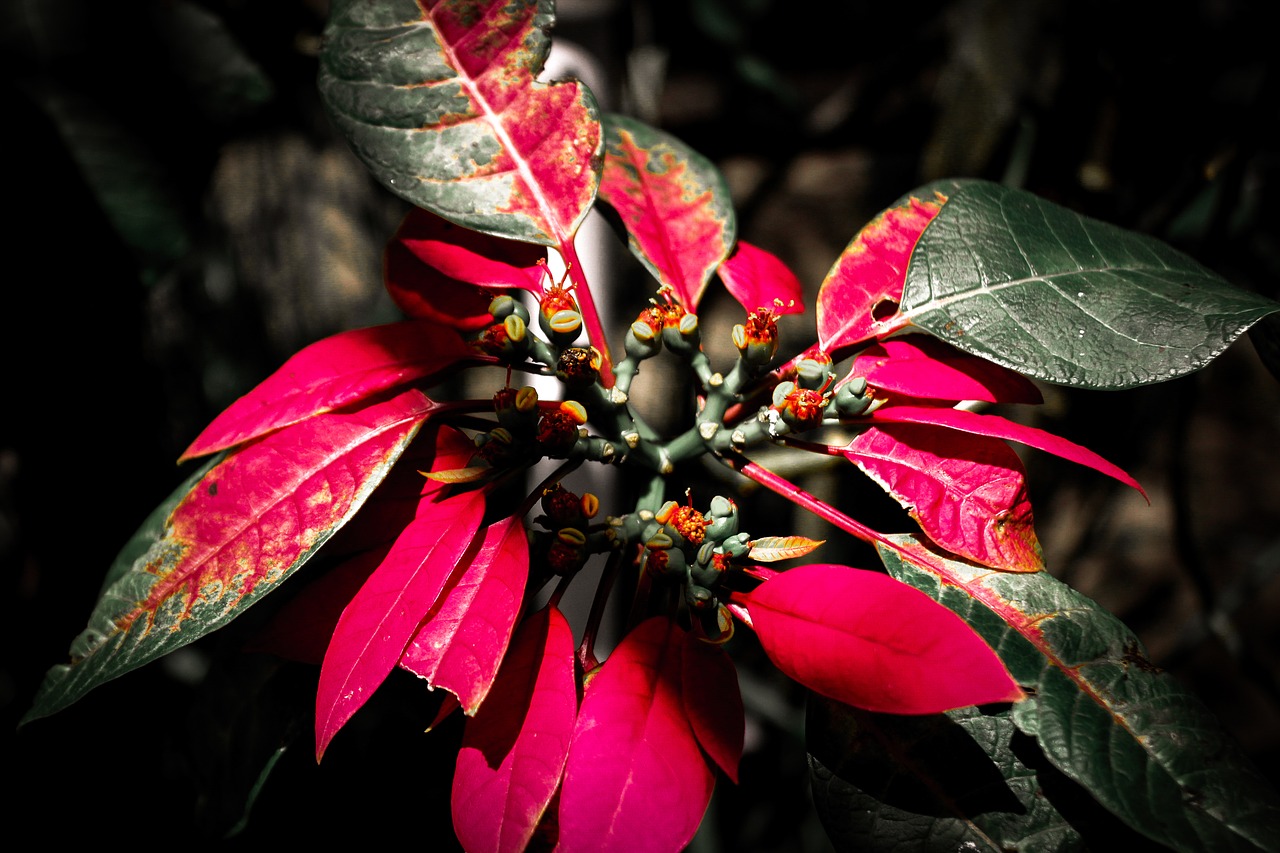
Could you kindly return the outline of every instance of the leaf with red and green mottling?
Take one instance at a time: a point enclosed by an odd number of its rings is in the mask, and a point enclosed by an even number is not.
[[[162,536],[101,596],[85,631],[71,644],[71,664],[54,667],[46,677],[27,720],[47,715],[71,704],[93,688],[227,624],[301,567],[360,507],[395,462],[433,406],[419,391],[410,390],[388,401],[351,413],[318,415],[247,444],[210,469],[173,510]]]
[[[792,535],[783,537],[762,537],[751,541],[748,558],[761,562],[771,562],[796,558],[807,555],[825,542],[825,540],[813,540],[806,537]]]
[[[734,253],[721,263],[717,272],[728,291],[750,313],[761,308],[767,308],[780,315],[804,312],[802,284],[792,271],[776,255],[739,239]]]
[[[989,566],[1015,572],[1037,572],[1043,568],[1043,556],[1035,534],[1022,463],[1015,452],[1001,439],[946,430],[930,424],[884,423],[865,430],[840,451],[881,486],[910,513],[928,537],[951,552]]]
[[[745,713],[735,666],[722,646],[705,642],[691,633],[687,633],[684,640],[682,693],[685,711],[697,739],[709,757],[733,782],[738,783],[738,769],[745,742]]]
[[[573,633],[563,616],[553,607],[540,611],[526,620],[515,637],[487,702],[467,721],[457,759],[451,796],[454,829],[463,847],[472,853],[517,853],[524,850],[558,788],[573,733],[577,707]]]
[[[626,228],[630,250],[661,284],[671,287],[674,299],[693,313],[714,272],[728,256],[736,236],[736,220],[725,180],[711,162],[674,137],[631,118],[607,113],[603,118],[605,133],[605,159],[599,197],[617,212]]]
[[[877,410],[866,419],[875,424],[900,423],[930,424],[971,434],[1014,441],[1061,457],[1101,472],[1133,488],[1146,497],[1146,493],[1137,481],[1120,468],[1094,452],[1049,432],[1017,423],[996,415],[982,414],[961,409],[891,405]]]
[[[811,564],[776,574],[741,599],[750,615],[751,624],[769,658],[785,674],[819,694],[867,710],[903,714],[931,714],[969,705],[1017,701],[1023,695],[1002,662],[975,631],[956,615],[917,590],[880,573],[829,564]]]
[[[949,559],[908,536],[894,535],[878,547],[889,573],[927,594],[966,620],[994,648],[1031,698],[1012,707],[1012,720],[1024,733],[1034,736],[1050,761],[1134,829],[1177,851],[1274,851],[1280,835],[1280,796],[1203,704],[1173,677],[1150,663],[1140,641],[1123,623],[1096,603],[1045,572],[1031,575],[1009,574]]]
[[[593,94],[578,81],[537,82],[548,52],[554,15],[551,0],[442,0],[438,2],[337,0],[331,4],[320,57],[319,88],[330,116],[358,156],[382,184],[405,200],[467,228],[516,240],[556,247],[568,245],[596,197],[601,160],[601,133]]]
[[[687,716],[682,688],[685,631],[666,617],[653,617],[634,628],[588,681],[564,772],[559,809],[559,851],[633,851],[640,839],[648,850],[677,852],[689,843],[698,828],[713,791],[714,777]]]
[[[426,680],[431,687],[447,689],[458,696],[466,714],[475,714],[493,684],[519,613],[529,569],[528,541],[522,517],[515,516],[490,524],[465,570],[451,581],[400,657],[399,666]]]
[[[326,543],[325,557],[348,557],[306,585],[275,614],[269,624],[247,644],[247,650],[269,653],[320,666],[341,614],[376,567],[383,561],[392,543],[420,511],[429,510],[431,503],[423,498],[440,495],[445,486],[424,478],[417,467],[448,468],[466,461],[475,451],[474,442],[458,429],[429,421],[404,451],[396,465],[367,500],[361,511]]]
[[[467,492],[437,503],[425,497],[432,510],[419,514],[399,536],[383,560],[345,608],[335,628],[321,668],[316,704],[316,752],[318,761],[335,734],[366,701],[390,673],[427,613],[433,606],[474,538],[484,510],[485,498],[482,492]]]
[[[827,274],[819,290],[816,312],[819,346],[829,354],[875,338],[882,338],[903,326],[899,311],[905,278],[913,249],[924,230],[946,200],[943,194],[928,193],[909,197],[886,209],[860,230]]]
[[[1037,404],[1044,402],[1039,390],[1030,380],[1007,368],[963,352],[931,336],[914,334],[879,342],[862,350],[854,360],[850,375],[863,377],[876,389],[910,397],[954,401],[974,400],[991,402]]]
[[[472,352],[454,330],[421,321],[408,321],[340,333],[313,343],[292,356],[274,373],[216,417],[182,454],[182,461],[225,449],[313,416],[350,405],[403,384],[439,374]]]

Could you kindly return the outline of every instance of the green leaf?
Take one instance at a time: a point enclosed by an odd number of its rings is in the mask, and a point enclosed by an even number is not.
[[[626,228],[630,250],[661,284],[671,287],[677,302],[694,313],[716,267],[727,258],[736,236],[736,219],[726,182],[712,162],[671,135],[624,116],[608,114],[604,117],[606,153],[600,195],[618,214]]]
[[[902,851],[980,851],[1033,850],[1037,853],[1061,853],[1085,849],[1084,839],[1045,793],[1046,782],[1064,784],[1081,796],[1083,792],[1051,768],[1028,737],[1018,732],[1007,711],[985,713],[972,706],[941,715],[907,716],[872,713],[811,695],[805,725],[814,802],[825,829],[838,850],[895,853]],[[1078,808],[1072,814],[1077,822],[1082,816]],[[1110,819],[1095,803],[1094,811]]]
[[[550,47],[549,31],[554,21],[552,0],[442,0],[432,5],[406,0],[336,0],[332,5],[320,59],[319,88],[334,122],[375,177],[398,196],[466,228],[551,247],[567,245],[595,199],[601,165],[601,134],[594,97],[585,86],[573,80],[549,84],[536,81]]]
[[[1083,387],[1120,389],[1171,379],[1202,368],[1256,321],[1280,309],[1280,304],[1235,287],[1214,272],[1158,240],[1082,216],[1026,192],[976,180],[960,186],[925,229],[912,255],[903,292],[902,314],[915,324],[965,350],[1044,381]]]
[[[994,649],[1030,698],[1013,705],[1012,718],[1021,731],[1034,736],[1051,762],[1135,830],[1174,849],[1187,851],[1280,850],[1280,795],[1254,767],[1205,706],[1179,682],[1150,663],[1139,640],[1114,615],[1045,572],[1030,574],[1005,573],[943,557],[907,535],[892,535],[878,549],[891,575],[924,591],[966,619]]]

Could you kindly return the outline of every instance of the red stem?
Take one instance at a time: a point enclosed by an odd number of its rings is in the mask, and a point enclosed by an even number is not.
[[[853,519],[784,478],[738,454],[726,454],[718,457],[727,466],[815,514],[827,521],[868,543],[882,545],[898,550],[897,546],[885,536]]]
[[[574,294],[578,301],[590,341],[601,354],[600,379],[605,388],[613,388],[615,381],[607,339],[582,266],[578,258],[572,241],[565,241],[558,248],[566,264],[568,276],[574,285]]]

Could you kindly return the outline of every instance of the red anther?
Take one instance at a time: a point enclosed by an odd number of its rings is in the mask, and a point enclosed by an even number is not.
[[[592,383],[598,378],[602,360],[601,354],[593,347],[571,347],[561,352],[556,365],[556,375],[562,381],[572,386],[578,386]]]
[[[543,453],[549,456],[563,456],[572,449],[578,438],[578,424],[566,413],[560,410],[543,412],[539,422],[536,440]]]
[[[493,400],[495,411],[503,411],[515,408],[515,402],[518,391],[508,386],[498,390],[493,396]]]
[[[553,540],[548,548],[546,556],[547,563],[554,573],[562,575],[576,569],[580,563],[582,558],[581,549],[570,545],[557,538]]]
[[[690,543],[696,545],[701,544],[705,537],[705,531],[709,522],[702,513],[690,506],[677,507],[672,516],[669,523]]]
[[[557,484],[544,491],[541,501],[541,507],[548,517],[552,527],[558,528],[573,525],[581,516],[581,498]]]
[[[485,329],[478,339],[477,344],[485,351],[495,355],[502,354],[509,346],[509,337],[505,325],[500,322]]]

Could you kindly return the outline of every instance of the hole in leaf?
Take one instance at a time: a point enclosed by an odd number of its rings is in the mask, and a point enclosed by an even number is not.
[[[881,322],[888,319],[898,312],[899,308],[899,304],[896,300],[885,298],[877,302],[871,309],[871,316],[874,321]]]

